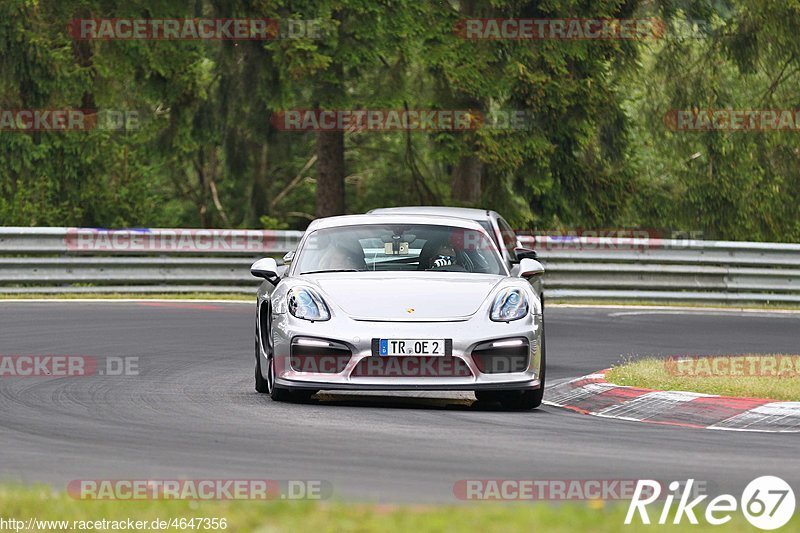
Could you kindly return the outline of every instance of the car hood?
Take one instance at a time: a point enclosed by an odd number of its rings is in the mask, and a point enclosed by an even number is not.
[[[477,312],[492,290],[505,277],[496,275],[449,273],[440,272],[435,274],[425,273],[394,273],[390,276],[377,273],[360,274],[348,273],[302,275],[301,278],[310,279],[321,288],[330,304],[336,305],[352,318],[360,320],[399,321],[428,321],[465,319]]]

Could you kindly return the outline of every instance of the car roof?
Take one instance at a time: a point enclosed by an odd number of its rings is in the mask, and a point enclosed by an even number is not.
[[[485,231],[481,225],[473,220],[461,217],[407,213],[367,213],[369,214],[346,215],[321,218],[313,220],[306,230],[311,231],[325,228],[371,224],[423,224],[460,227],[467,229],[477,229],[481,231]]]
[[[414,214],[439,215],[470,219],[475,220],[491,220],[493,211],[485,209],[459,207],[437,206],[405,206],[399,207],[380,208],[369,211],[369,214],[405,213]]]

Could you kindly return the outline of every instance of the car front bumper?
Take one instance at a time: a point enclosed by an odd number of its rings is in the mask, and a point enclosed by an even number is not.
[[[541,386],[543,321],[541,315],[529,314],[526,318],[506,323],[491,322],[487,317],[474,316],[465,321],[429,322],[400,321],[394,322],[354,320],[340,315],[328,321],[312,322],[301,320],[287,314],[273,315],[273,342],[275,358],[276,386],[289,389],[328,390],[521,390],[537,389]],[[452,339],[452,354],[437,357],[435,363],[451,369],[456,362],[460,369],[469,371],[450,376],[447,372],[425,372],[423,366],[405,365],[408,356],[398,356],[400,373],[362,372],[366,368],[379,368],[374,359],[382,357],[373,353],[373,340],[383,338],[406,339]],[[349,349],[349,358],[340,372],[299,371],[290,364],[292,342],[299,338],[329,341]],[[502,342],[509,339],[526,339],[528,348],[528,360],[524,368],[507,372],[485,373],[480,370],[472,351],[491,342]],[[261,351],[262,368],[266,368],[265,352]]]

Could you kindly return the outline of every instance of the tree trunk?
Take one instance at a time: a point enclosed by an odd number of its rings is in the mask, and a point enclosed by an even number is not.
[[[81,110],[95,112],[96,106],[94,94],[92,90],[96,73],[93,64],[93,43],[88,40],[72,40],[72,49],[73,57],[78,66],[82,69],[88,69],[89,71],[91,82],[84,91],[81,98]],[[82,9],[84,16],[90,17],[90,13]]]
[[[344,145],[344,131],[321,131],[316,134],[317,173],[316,186],[316,217],[323,217],[345,214],[345,188],[344,184],[345,172]]]
[[[250,145],[254,166],[253,179],[251,183],[249,198],[249,212],[247,218],[250,224],[258,225],[261,215],[272,215],[270,196],[272,191],[270,185],[268,171],[268,163],[269,145],[265,142],[251,142]]]
[[[468,156],[462,156],[454,168],[451,175],[452,197],[454,201],[470,204],[478,204],[481,200],[482,193],[481,188],[481,184],[483,164],[477,157],[472,155]]]

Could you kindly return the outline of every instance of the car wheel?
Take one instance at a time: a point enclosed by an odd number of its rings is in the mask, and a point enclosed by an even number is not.
[[[318,391],[314,390],[293,390],[275,386],[275,372],[274,357],[269,357],[268,380],[270,384],[270,396],[273,401],[301,403],[306,402]]]
[[[290,401],[294,401],[294,396],[291,391],[281,388],[277,387],[273,387],[272,391],[270,396],[273,401],[284,402]]]
[[[268,378],[264,379],[261,369],[258,338],[255,339],[255,355],[256,359],[255,370],[255,390],[260,393],[270,394],[273,388],[272,384],[274,383],[273,378],[274,374],[268,373]],[[271,357],[270,360],[270,366],[271,364]]]
[[[530,410],[534,409],[540,406],[543,398],[543,387],[537,389],[522,391],[511,391],[503,393],[500,399],[500,403],[504,409],[519,411]]]
[[[274,359],[270,356],[269,359],[268,380],[270,384],[270,396],[273,401],[282,402],[299,402],[306,401],[317,391],[296,391],[275,386],[275,374]]]
[[[529,410],[537,408],[541,405],[545,389],[546,373],[546,356],[545,333],[543,328],[542,335],[542,351],[540,369],[540,387],[537,389],[523,391],[514,395],[509,395],[501,399],[500,402],[503,407],[510,410]]]
[[[475,396],[480,403],[499,403],[504,409],[511,410],[531,410],[540,406],[542,399],[542,388],[522,391],[475,391]]]
[[[260,347],[258,333],[256,328],[255,349],[256,364],[255,367],[255,390],[260,393],[269,394],[272,401],[287,402],[302,402],[307,401],[318,391],[312,390],[293,390],[281,388],[275,386],[275,370],[274,357],[271,347],[266,347],[265,350],[267,357],[268,365],[266,378],[264,378],[261,369]],[[269,331],[266,334],[271,335]]]
[[[269,393],[272,400],[280,402],[289,401],[295,401],[295,395],[293,391],[275,386],[275,369],[274,358],[271,353],[267,355],[268,363],[267,380],[270,388]]]

